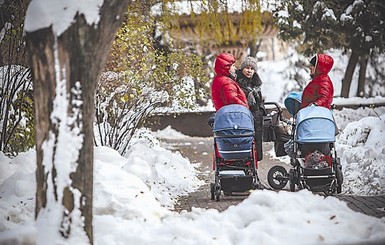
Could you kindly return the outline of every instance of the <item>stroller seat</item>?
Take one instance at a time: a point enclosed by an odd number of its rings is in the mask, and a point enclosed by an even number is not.
[[[213,128],[214,138],[217,151],[220,157],[226,160],[239,160],[247,158],[252,155],[254,136],[254,120],[252,114],[246,107],[239,105],[229,105],[222,108],[216,113]]]
[[[311,154],[317,152],[320,154],[330,158],[332,149],[335,141],[335,132],[336,128],[335,124],[334,119],[330,110],[326,108],[322,107],[315,106],[312,106],[301,109],[297,114],[297,121],[295,133],[295,137],[300,153],[299,157],[306,158]]]
[[[301,153],[300,157],[305,157],[309,155],[311,153],[317,150],[323,154],[326,155],[331,155],[331,143],[327,143],[329,142],[325,143],[311,143],[299,144],[299,149]]]

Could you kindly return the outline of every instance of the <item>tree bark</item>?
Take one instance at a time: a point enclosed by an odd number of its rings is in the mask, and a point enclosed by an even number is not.
[[[358,57],[359,59],[358,53],[353,49],[352,53],[349,59],[348,65],[342,82],[341,93],[340,97],[348,98],[353,75],[354,73],[355,68],[358,62]]]
[[[131,0],[111,0],[104,2],[100,10],[100,20],[96,27],[88,25],[83,15],[77,15],[70,27],[59,36],[55,36],[51,27],[26,33],[27,43],[33,75],[36,122],[36,138],[37,166],[36,177],[37,181],[36,208],[35,216],[38,222],[42,222],[44,228],[37,233],[55,232],[57,239],[69,239],[73,234],[80,233],[76,220],[82,222],[83,231],[91,244],[93,243],[92,219],[93,173],[93,146],[94,96],[96,85],[105,63],[109,49],[121,22],[123,14]],[[66,98],[64,112],[59,109],[63,104],[57,103],[59,98]],[[68,138],[72,139],[74,144],[68,144]],[[45,223],[47,217],[55,219]],[[61,212],[55,212],[54,207],[58,207]],[[58,241],[45,241],[53,244]],[[52,222],[57,226],[51,227]]]
[[[247,55],[246,53],[245,57],[248,56],[256,57],[262,42],[262,40],[260,39],[256,41],[250,41],[248,44],[248,48],[250,49],[250,53]]]
[[[369,58],[369,55],[365,54],[366,55],[362,55],[359,62],[360,66],[358,84],[357,93],[357,97],[365,97],[365,90],[366,78],[366,74],[367,66]]]

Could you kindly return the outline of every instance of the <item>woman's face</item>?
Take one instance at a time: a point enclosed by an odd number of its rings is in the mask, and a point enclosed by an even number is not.
[[[315,75],[316,67],[312,65],[311,64],[309,68],[310,70],[310,76],[313,77]]]
[[[235,76],[233,75],[235,75],[236,68],[235,64],[232,64],[229,71],[231,75]]]
[[[243,75],[247,77],[248,78],[250,78],[254,75],[255,71],[251,66],[246,66],[242,71]]]

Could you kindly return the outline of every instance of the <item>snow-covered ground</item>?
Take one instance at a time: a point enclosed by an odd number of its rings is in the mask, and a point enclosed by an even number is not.
[[[265,190],[252,192],[248,198],[240,204],[220,213],[216,210],[194,209],[190,212],[178,213],[171,211],[174,203],[180,195],[196,190],[202,183],[197,177],[197,169],[177,152],[172,152],[159,146],[159,142],[152,135],[162,138],[189,137],[168,129],[154,133],[143,131],[136,139],[129,153],[125,156],[121,156],[115,151],[107,147],[95,147],[94,183],[94,236],[95,244],[259,244],[350,244],[358,242],[385,240],[385,218],[379,219],[350,210],[345,203],[333,197],[324,198],[305,190],[293,193],[284,191],[276,192]],[[385,108],[376,108],[379,118],[371,108],[355,110],[345,109],[334,113],[341,131],[336,144],[342,163],[345,176],[343,191],[348,194],[369,195],[385,194]],[[35,152],[31,150],[12,159],[0,154],[0,244],[12,238],[12,242],[19,241],[35,241],[36,228],[34,221],[35,192],[36,188],[35,173]],[[72,240],[67,244],[81,244],[81,238],[77,241]]]

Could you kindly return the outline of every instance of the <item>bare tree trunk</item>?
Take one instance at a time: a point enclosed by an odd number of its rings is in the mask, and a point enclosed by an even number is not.
[[[248,44],[248,48],[250,49],[250,53],[249,56],[254,57],[256,57],[257,54],[261,45],[262,41],[262,39],[257,40],[259,41],[250,41]]]
[[[347,69],[346,69],[344,78],[342,82],[341,95],[341,97],[348,98],[353,75],[356,65],[357,65],[359,56],[355,50],[353,50],[348,63]]]
[[[251,41],[248,43],[248,48],[250,49],[250,53],[249,55],[253,57],[255,57],[255,56],[257,52],[257,48],[255,44],[255,42]]]
[[[358,86],[357,93],[357,97],[364,97],[365,95],[366,74],[366,73],[369,56],[370,55],[362,55],[359,62],[360,66],[359,75]]]
[[[109,49],[122,19],[118,17],[123,15],[130,1],[126,0],[106,0],[100,10],[100,20],[96,27],[88,25],[83,15],[77,15],[72,25],[59,36],[55,36],[51,27],[26,33],[27,43],[31,64],[34,83],[34,92],[36,121],[37,183],[36,206],[36,219],[43,229],[38,231],[39,234],[48,233],[54,239],[65,240],[76,234],[84,234],[91,244],[93,243],[92,218],[93,176],[93,131],[94,109],[94,94],[97,82],[104,66]],[[43,241],[55,244],[59,241]],[[40,238],[45,235],[38,235],[38,244]],[[79,231],[79,224],[84,229]]]
[[[0,37],[0,66],[9,65],[11,64],[14,65],[18,64],[24,66],[28,66],[25,55],[26,51],[22,26],[23,25],[27,7],[30,1],[31,0],[4,0],[3,3],[0,3],[0,31],[4,32]]]

